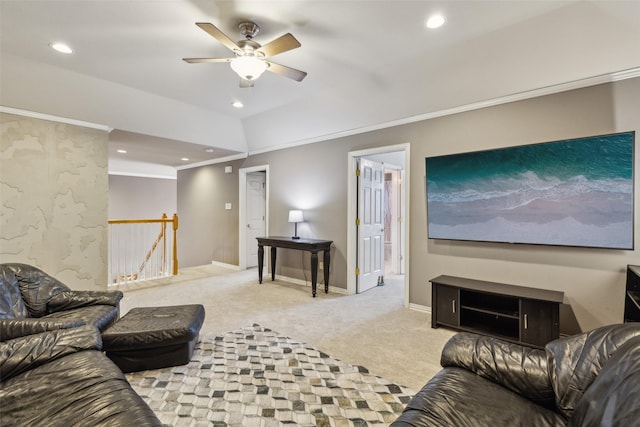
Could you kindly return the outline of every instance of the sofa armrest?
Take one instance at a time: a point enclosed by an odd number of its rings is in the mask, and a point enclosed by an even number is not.
[[[123,297],[122,291],[63,291],[54,295],[47,303],[47,312],[50,313],[84,307],[94,305],[108,305],[118,307],[120,301]]]
[[[84,321],[77,319],[51,319],[29,318],[20,318],[18,319],[0,319],[0,341],[4,341],[16,338],[39,333],[61,329],[68,329],[85,325]]]
[[[98,329],[92,326],[83,326],[77,328],[56,330],[0,342],[0,381],[4,381],[21,373],[69,354],[84,350],[101,350],[102,344],[100,333]]]
[[[455,335],[445,345],[441,357],[441,363],[442,367],[453,366],[466,369],[505,387],[537,403],[547,407],[553,407],[555,397],[548,371],[545,351],[517,344],[511,343],[494,338],[470,333],[463,332]]]

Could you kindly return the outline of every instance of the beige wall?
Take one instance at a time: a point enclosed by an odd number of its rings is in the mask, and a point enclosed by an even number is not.
[[[166,179],[131,176],[109,175],[108,182],[108,219],[155,219],[160,218],[165,212],[170,219],[177,210],[177,181],[173,179]]]
[[[609,250],[523,245],[493,244],[426,240],[426,212],[424,200],[424,157],[449,153],[508,146],[640,129],[640,79],[625,81],[557,94],[434,120],[432,125],[421,128],[422,144],[412,144],[413,183],[411,198],[412,228],[411,255],[412,301],[423,305],[431,305],[429,279],[441,274],[448,274],[527,286],[564,291],[565,302],[571,304],[582,329],[589,329],[600,325],[622,321],[625,276],[624,272],[627,264],[640,262],[637,231],[635,237],[635,251]],[[635,229],[638,230],[638,196],[640,188],[637,173],[635,179]],[[635,166],[637,171],[640,161],[636,150]]]
[[[212,165],[178,171],[177,212],[179,217],[178,240],[178,257],[180,268],[208,264],[214,261],[238,266],[238,168],[241,161],[234,161],[229,163]],[[225,166],[232,166],[232,173],[225,173]],[[226,210],[224,203],[232,203],[232,210]]]
[[[20,262],[35,265],[75,289],[105,289],[107,278],[107,169],[107,131],[88,128],[4,113],[0,113],[1,132],[0,137],[0,197],[2,208],[0,228],[0,262]]]
[[[304,208],[307,222],[299,227],[300,235],[335,240],[332,257],[331,285],[346,288],[347,210],[347,154],[352,151],[403,143],[411,143],[411,190],[408,200],[410,212],[409,253],[410,302],[422,306],[431,306],[430,278],[445,274],[564,291],[566,303],[571,303],[582,329],[622,321],[624,289],[624,271],[627,264],[640,264],[638,236],[636,232],[636,251],[626,251],[427,240],[424,159],[429,156],[526,144],[640,129],[640,79],[636,78],[433,119],[318,143],[251,156],[239,163],[241,167],[269,165],[270,179],[270,234],[290,235],[292,225],[286,222],[288,209],[294,206]],[[222,209],[220,193],[229,198],[238,193],[237,176],[225,182],[228,187],[220,188],[215,181],[225,165],[219,165],[178,172],[178,212],[209,206],[211,197],[216,197],[215,210]],[[218,254],[237,244],[238,228],[223,231],[206,224],[213,216],[203,215],[189,224],[181,219],[181,233],[188,233],[198,247],[197,251],[219,261]],[[300,255],[278,256],[279,272],[300,279],[305,278]],[[636,231],[640,223],[638,218],[640,185],[636,173],[635,202]],[[199,239],[196,230],[202,230],[203,239]],[[640,160],[636,149],[636,171]],[[218,211],[212,218],[223,218]],[[304,261],[308,275],[308,261]]]

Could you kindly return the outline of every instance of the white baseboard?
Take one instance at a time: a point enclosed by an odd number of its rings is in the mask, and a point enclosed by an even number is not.
[[[311,288],[311,282],[303,280],[275,274],[276,280],[281,280],[290,283],[298,285],[307,287]],[[329,287],[329,291],[335,293],[344,294],[342,295],[347,295],[347,289],[345,288],[334,287],[330,285]],[[317,293],[324,292],[324,283],[317,283]]]
[[[431,307],[417,304],[411,303],[410,302],[408,308],[412,310],[413,310],[430,314],[432,313],[432,311]]]
[[[275,278],[278,280],[286,281],[286,282],[298,285],[307,287],[311,287],[310,282],[299,279],[289,277],[276,274]],[[429,314],[431,314],[432,310],[430,306],[419,305],[419,304],[410,303],[408,306],[409,309]],[[330,285],[328,290],[331,292],[348,295],[347,289],[345,288],[334,287]],[[318,282],[317,287],[317,292],[320,293],[324,288],[324,284]],[[267,276],[270,276],[270,273],[265,276],[264,280],[267,280]]]
[[[211,261],[211,264],[217,266],[224,268],[235,269],[233,270],[238,270],[240,269],[238,265],[229,264],[216,261]]]

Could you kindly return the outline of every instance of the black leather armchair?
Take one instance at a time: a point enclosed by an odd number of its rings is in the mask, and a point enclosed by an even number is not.
[[[76,327],[82,325],[92,325],[102,331],[115,322],[119,316],[119,303],[124,295],[118,291],[94,291],[72,290],[64,284],[36,267],[25,264],[11,263],[0,265],[0,341],[39,332]]]
[[[570,426],[574,427],[617,426],[640,426],[640,323],[627,323],[602,327],[589,332],[549,342],[544,350],[531,348],[472,333],[458,333],[444,347],[441,358],[442,369],[416,394],[392,426],[459,426]]]

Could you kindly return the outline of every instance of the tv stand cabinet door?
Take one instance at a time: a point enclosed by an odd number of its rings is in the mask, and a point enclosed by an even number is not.
[[[520,341],[524,344],[540,347],[544,347],[549,342],[559,337],[559,304],[551,302],[522,298],[520,301]]]
[[[435,308],[432,312],[432,327],[436,328],[439,324],[442,325],[457,327],[459,326],[459,288],[435,283],[433,283],[432,300],[432,304]]]

